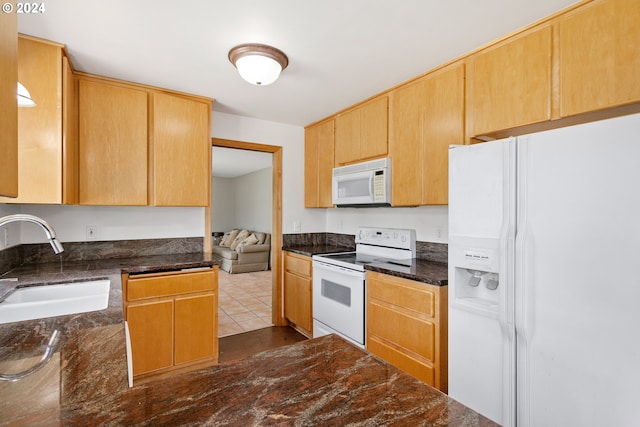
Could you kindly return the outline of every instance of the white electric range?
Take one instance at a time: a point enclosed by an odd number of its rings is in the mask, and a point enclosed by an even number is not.
[[[411,264],[416,255],[416,230],[367,227],[359,227],[355,236],[356,251],[313,256],[313,337],[336,333],[361,348],[365,348],[365,330],[366,326],[365,311],[366,300],[365,265],[375,263],[388,263],[400,266]]]

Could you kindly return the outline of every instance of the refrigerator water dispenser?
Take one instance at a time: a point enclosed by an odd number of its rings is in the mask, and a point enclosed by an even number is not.
[[[450,277],[453,276],[450,288],[452,303],[461,308],[493,317],[498,315],[499,311],[502,291],[500,284],[500,264],[499,239],[472,239],[468,238],[462,239],[457,236],[453,236],[449,249]]]
[[[497,290],[499,285],[499,274],[491,272],[461,267],[455,267],[455,273],[456,277],[455,296],[455,301],[470,307],[474,306],[484,311],[488,310],[497,313],[499,305],[500,296]]]

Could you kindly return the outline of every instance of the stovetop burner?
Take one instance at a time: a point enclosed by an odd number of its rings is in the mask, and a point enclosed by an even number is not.
[[[392,261],[401,265],[411,265],[411,259],[415,257],[415,230],[389,229],[383,229],[367,227],[360,227],[356,235],[356,251],[319,255],[314,255],[314,259],[346,268],[364,271],[364,265],[375,263],[389,263]]]

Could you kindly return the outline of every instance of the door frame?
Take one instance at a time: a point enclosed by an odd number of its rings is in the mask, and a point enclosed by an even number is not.
[[[277,326],[283,326],[287,324],[283,315],[282,300],[282,207],[282,147],[241,141],[216,138],[212,138],[212,147],[221,147],[263,152],[272,154],[272,207],[271,252],[272,290],[272,321]],[[210,254],[212,250],[212,199],[205,209],[205,235],[204,246],[205,252]]]

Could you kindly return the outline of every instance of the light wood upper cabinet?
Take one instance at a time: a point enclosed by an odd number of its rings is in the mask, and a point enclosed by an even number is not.
[[[388,95],[382,95],[351,110],[336,116],[335,153],[335,162],[337,166],[375,158],[386,157],[388,150]]]
[[[559,24],[560,50],[560,108],[562,117],[640,101],[640,5],[637,0],[609,0],[607,1],[596,1],[562,17]]]
[[[448,203],[448,146],[454,144],[462,144],[464,140],[464,64],[459,62],[427,75],[413,83],[399,88],[390,93],[390,124],[389,153],[392,160],[392,205],[399,206],[436,205]]]
[[[471,114],[472,136],[477,136],[525,125],[551,120],[552,37],[552,25],[544,25],[514,36],[469,57],[469,95],[468,113]]]
[[[403,86],[391,92],[390,99],[389,119],[390,123],[389,154],[391,158],[392,186],[392,206],[416,206],[422,203],[422,186],[424,129],[425,119],[426,89],[424,78],[411,84]]]
[[[162,93],[152,93],[153,103],[153,132],[151,136],[153,156],[152,204],[158,206],[205,206],[209,204],[210,190],[210,162],[211,152],[210,129],[211,105],[207,103]]]
[[[106,82],[81,78],[79,84],[79,203],[89,205],[147,205],[147,138],[147,91]]]
[[[64,53],[64,46],[56,43],[21,35],[18,40],[18,79],[29,91],[32,98],[36,103],[36,107],[18,108],[18,160],[19,164],[18,198],[0,201],[18,203],[45,203],[49,204],[70,203],[77,203],[77,147],[74,84],[70,64]]]
[[[210,197],[211,143],[210,139],[211,99],[173,93],[131,83],[81,74],[79,78],[79,88],[80,204],[107,205],[208,206]]]
[[[17,14],[13,13],[0,13],[0,144],[0,195],[14,197],[18,195],[18,111],[16,97],[16,92],[18,76]]]
[[[305,207],[310,208],[321,208],[332,207],[332,171],[334,163],[334,120],[332,119],[305,128],[305,169],[304,173],[305,187]]]

